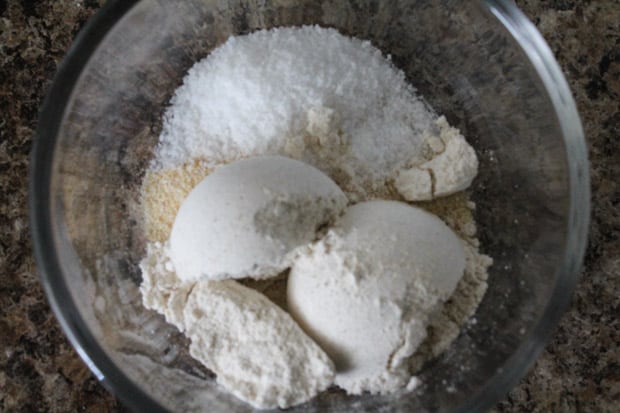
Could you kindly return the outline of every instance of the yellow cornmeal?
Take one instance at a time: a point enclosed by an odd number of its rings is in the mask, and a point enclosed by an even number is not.
[[[168,239],[176,215],[183,201],[195,186],[210,173],[204,161],[195,159],[177,168],[158,171],[148,170],[144,178],[142,186],[142,204],[144,211],[144,226],[147,240],[153,242],[157,241],[163,242]]]

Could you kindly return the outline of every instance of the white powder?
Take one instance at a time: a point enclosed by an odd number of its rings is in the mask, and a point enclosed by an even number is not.
[[[438,135],[428,135],[427,141],[433,153],[431,159],[408,169],[399,171],[395,181],[396,190],[408,201],[424,201],[453,194],[465,190],[470,186],[478,171],[478,160],[474,150],[466,141],[457,129],[450,126],[442,115],[436,122],[438,129]]]
[[[337,370],[335,383],[350,394],[373,393],[390,393],[406,386],[410,380],[409,359],[426,337],[429,319],[452,294],[464,272],[466,261],[463,243],[447,225],[434,215],[401,202],[377,200],[357,204],[347,209],[322,240],[301,252],[291,268],[288,283],[288,307],[291,314],[311,337],[315,339],[333,360]]]
[[[340,214],[347,204],[347,198],[338,186],[322,172],[304,163],[279,156],[258,156],[220,166],[195,187],[183,202],[176,217],[170,236],[171,258],[178,276],[183,280],[242,278],[271,278],[289,267],[295,250],[315,240],[318,229]]]
[[[213,164],[259,154],[286,154],[290,156],[290,138],[304,135],[309,130],[317,133],[316,118],[335,116],[341,133],[348,141],[347,149],[338,157],[343,173],[347,174],[354,192],[380,185],[400,168],[420,158],[424,150],[423,134],[432,127],[436,115],[417,97],[401,71],[397,69],[369,42],[343,36],[333,29],[306,26],[299,28],[284,28],[256,32],[246,36],[233,37],[191,68],[182,85],[176,92],[166,113],[154,166],[163,169],[179,166],[191,158],[202,158]],[[302,160],[324,170],[326,164],[306,153]],[[325,107],[331,114],[320,113]]]
[[[167,244],[153,243],[149,248],[147,257],[140,263],[144,280],[141,286],[144,306],[163,313],[167,321],[174,325],[190,339],[190,354],[215,373],[219,384],[234,395],[258,408],[284,408],[305,402],[332,384],[334,376],[334,366],[324,351],[307,336],[289,315],[261,294],[232,280],[188,282],[180,281],[172,269]]]

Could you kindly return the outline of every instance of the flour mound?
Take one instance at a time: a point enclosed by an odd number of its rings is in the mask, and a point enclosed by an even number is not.
[[[185,282],[177,277],[170,260],[168,244],[150,243],[147,250],[147,255],[141,262],[143,281],[141,288],[144,306],[162,313],[168,322],[174,325],[190,339],[190,354],[217,375],[217,383],[240,399],[259,409],[285,408],[305,402],[331,385],[335,375],[333,363],[321,348],[304,333],[291,316],[262,294],[233,280]]]

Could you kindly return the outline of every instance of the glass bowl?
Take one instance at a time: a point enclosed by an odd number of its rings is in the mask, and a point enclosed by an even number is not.
[[[434,108],[462,131],[478,152],[481,172],[471,188],[483,251],[493,257],[488,290],[476,314],[476,323],[469,323],[449,349],[420,372],[423,385],[412,393],[351,397],[334,390],[290,411],[475,411],[487,409],[502,398],[535,361],[571,296],[586,242],[589,217],[589,184],[587,158],[580,121],[566,82],[542,37],[512,2],[496,0],[462,2],[441,0],[398,1],[284,0],[237,1],[187,0],[182,2],[157,0],[110,1],[80,34],[58,72],[41,113],[30,176],[30,208],[34,245],[40,275],[52,308],[77,351],[104,385],[135,411],[251,411],[250,407],[218,388],[212,374],[188,356],[186,339],[158,315],[143,308],[137,287],[141,280],[138,263],[144,253],[145,241],[136,209],[141,181],[157,141],[163,111],[189,67],[231,36],[263,28],[312,24],[335,28],[344,34],[369,40],[386,54]]]

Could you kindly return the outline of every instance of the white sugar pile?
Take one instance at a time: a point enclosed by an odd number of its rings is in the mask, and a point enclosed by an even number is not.
[[[284,28],[256,32],[247,36],[233,37],[191,68],[182,85],[177,91],[166,114],[154,165],[156,169],[175,168],[192,158],[203,158],[209,166],[253,155],[280,154],[298,158],[325,170],[330,168],[323,164],[320,157],[308,152],[290,153],[290,140],[307,134],[312,113],[329,113],[324,122],[346,142],[346,147],[339,155],[340,170],[355,188],[379,186],[398,169],[418,160],[423,152],[423,133],[430,128],[437,117],[415,93],[401,71],[397,69],[369,42],[343,36],[335,30],[311,26],[298,28]]]

